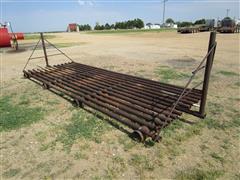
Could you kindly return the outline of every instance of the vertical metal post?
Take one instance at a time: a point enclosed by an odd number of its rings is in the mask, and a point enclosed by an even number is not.
[[[201,117],[204,118],[205,116],[205,109],[207,97],[209,81],[212,67],[213,62],[215,53],[215,47],[211,52],[207,58],[205,69],[204,78],[203,86],[202,90],[202,94],[200,108],[199,112]],[[208,52],[210,51],[215,44],[216,42],[216,32],[211,32],[209,41]]]
[[[46,50],[44,38],[43,33],[40,33],[42,44],[43,49],[45,58],[46,66],[49,67],[48,59]]]

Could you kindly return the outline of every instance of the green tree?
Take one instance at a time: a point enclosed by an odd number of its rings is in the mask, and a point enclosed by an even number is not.
[[[140,19],[138,18],[134,20],[135,22],[135,27],[140,29],[144,27],[144,22]]]
[[[178,27],[188,27],[193,25],[193,23],[192,22],[182,21],[184,22],[179,22]]]
[[[115,25],[113,23],[111,26],[111,29],[115,29]]]
[[[109,30],[111,29],[111,26],[107,23],[106,22],[104,29]]]
[[[79,25],[79,30],[82,31],[86,31],[91,30],[91,26],[89,24],[85,24],[83,25]]]
[[[198,19],[200,20],[196,20],[194,23],[194,25],[201,24],[206,24],[206,20],[204,19]]]
[[[169,24],[174,24],[174,20],[172,18],[168,18],[165,22]]]
[[[97,22],[94,28],[94,30],[104,30],[105,26],[104,28],[104,25],[101,25]]]

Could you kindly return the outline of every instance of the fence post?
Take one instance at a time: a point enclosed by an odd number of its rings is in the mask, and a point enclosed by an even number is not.
[[[49,67],[48,59],[46,50],[44,38],[43,33],[40,33],[41,37],[42,45],[44,53],[45,60],[47,68],[48,67]]]
[[[213,62],[215,53],[216,45],[213,50],[211,52],[207,58],[205,70],[204,77],[204,79],[202,91],[202,95],[201,99],[200,108],[199,112],[201,117],[204,118],[205,116],[205,109],[207,97],[209,81],[212,67]],[[209,41],[208,52],[210,51],[215,44],[216,42],[216,32],[211,32]]]

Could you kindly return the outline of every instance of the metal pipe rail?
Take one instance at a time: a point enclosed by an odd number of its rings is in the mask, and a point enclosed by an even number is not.
[[[61,54],[68,58],[72,62],[50,66],[48,62],[47,52],[45,48],[45,44],[42,42],[46,63],[46,67],[29,70],[23,69],[24,77],[41,83],[45,89],[53,89],[69,97],[80,107],[88,106],[130,127],[141,141],[144,141],[147,137],[151,137],[153,141],[157,141],[161,138],[159,134],[162,128],[168,126],[171,122],[175,120],[185,112],[202,118],[202,111],[200,111],[203,107],[201,105],[199,112],[190,110],[195,103],[202,103],[205,107],[208,83],[216,46],[214,47],[209,45],[209,49],[208,53],[200,64],[193,73],[193,75],[186,85],[185,87],[176,86],[120,73],[110,71],[78,63],[75,62],[61,51],[58,50]],[[203,83],[203,89],[189,88],[188,87],[195,74],[202,69],[205,69],[205,77]],[[215,42],[215,38],[210,38],[212,43]],[[206,66],[202,64],[207,58]],[[44,38],[41,33],[41,39],[44,43]],[[27,62],[32,58],[33,52]]]

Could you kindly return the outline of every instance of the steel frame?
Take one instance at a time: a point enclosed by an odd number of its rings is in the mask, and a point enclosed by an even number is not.
[[[24,77],[39,82],[46,89],[53,89],[64,94],[72,99],[78,106],[82,107],[85,105],[97,110],[122,123],[134,130],[134,134],[143,142],[147,137],[151,137],[153,141],[157,141],[161,138],[159,134],[162,128],[168,126],[171,122],[175,120],[185,112],[201,118],[205,118],[205,109],[207,97],[209,81],[211,71],[216,47],[216,33],[212,32],[210,36],[208,52],[200,64],[192,74],[185,87],[176,86],[129,75],[115,72],[78,63],[75,62],[60,50],[58,50],[72,62],[50,66],[44,41],[45,41],[43,34],[41,34],[41,39],[46,63],[46,67],[29,70],[25,69],[27,65],[23,69]],[[202,89],[192,88],[188,87],[195,76],[201,69],[205,69],[204,80],[199,84],[203,84]],[[195,103],[200,103],[200,107],[198,111],[190,110]],[[27,64],[32,57],[33,52],[27,62]]]

